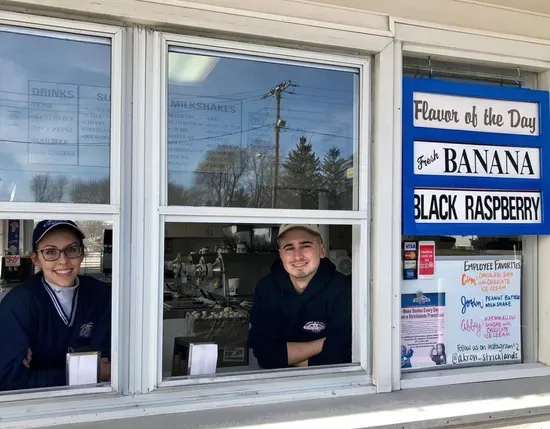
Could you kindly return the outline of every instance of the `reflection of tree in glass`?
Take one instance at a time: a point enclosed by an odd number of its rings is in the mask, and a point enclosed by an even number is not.
[[[65,176],[54,176],[47,173],[41,173],[32,177],[30,184],[30,188],[36,202],[49,202],[58,203],[64,201],[65,189],[68,183],[68,178]]]
[[[206,153],[206,159],[201,162],[196,170],[194,184],[195,195],[199,197],[200,205],[216,206],[220,207],[239,206],[246,205],[246,199],[245,192],[241,183],[244,175],[247,169],[247,152],[242,150],[238,147],[227,145],[221,145],[216,148]],[[212,160],[216,160],[213,166]]]
[[[248,189],[249,202],[248,206],[256,208],[263,208],[271,206],[271,193],[273,177],[273,150],[268,143],[258,141],[248,147],[249,154]]]
[[[110,181],[109,177],[104,179],[91,179],[87,180],[81,179],[77,179],[72,182],[70,192],[71,202],[76,203],[101,204],[109,204],[110,200]]]
[[[317,209],[319,205],[319,192],[322,187],[321,168],[319,159],[312,150],[312,145],[308,143],[306,137],[302,136],[296,148],[288,153],[288,158],[283,164],[284,171],[282,183],[282,188],[278,204],[279,207],[288,208]]]
[[[103,233],[108,224],[102,221],[79,221],[78,224],[82,230],[85,234],[87,239],[94,242],[97,241],[102,241]]]
[[[336,210],[342,209],[347,210],[351,209],[352,189],[352,180],[347,178],[347,171],[352,165],[351,159],[345,159],[338,148],[333,147],[326,153],[321,167],[322,173],[322,179],[323,189],[327,192],[328,204],[327,209]]]
[[[168,185],[168,205],[184,205],[195,206],[200,205],[200,197],[197,190],[193,188],[187,188],[184,186],[178,184],[171,180],[169,180]]]

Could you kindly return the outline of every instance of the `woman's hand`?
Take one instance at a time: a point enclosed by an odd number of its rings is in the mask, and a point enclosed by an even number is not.
[[[27,350],[26,358],[23,360],[23,364],[26,368],[30,368],[30,366],[32,358],[32,349],[29,347]]]
[[[101,358],[100,363],[100,377],[99,377],[101,382],[105,382],[110,381],[111,377],[111,366],[110,362],[108,358]]]

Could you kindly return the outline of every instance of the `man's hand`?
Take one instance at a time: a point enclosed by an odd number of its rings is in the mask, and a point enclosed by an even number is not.
[[[105,382],[110,381],[111,377],[111,366],[110,362],[108,358],[101,358],[100,363],[100,377],[99,377],[101,382]]]
[[[26,368],[30,368],[30,366],[32,358],[32,351],[30,347],[27,350],[26,358],[23,360],[23,364]]]
[[[310,366],[308,365],[308,361],[307,359],[303,361],[295,364],[295,365],[292,366],[296,367],[306,367]]]
[[[303,364],[304,361],[308,362],[308,359],[318,354],[322,351],[325,340],[325,338],[320,338],[320,339],[308,342],[297,342],[287,343],[288,365],[292,366],[296,366],[298,364]],[[306,365],[299,365],[302,366],[308,366]]]

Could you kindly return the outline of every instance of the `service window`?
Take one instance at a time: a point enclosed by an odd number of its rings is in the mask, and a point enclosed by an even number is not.
[[[309,54],[287,51],[267,57],[257,46],[258,56],[236,52],[170,46],[168,51],[166,115],[167,133],[165,196],[161,198],[162,224],[164,231],[163,274],[162,346],[161,379],[194,375],[210,376],[228,373],[358,364],[366,366],[366,359],[355,345],[367,340],[367,317],[351,300],[368,292],[367,284],[359,284],[359,273],[368,268],[360,259],[367,257],[368,242],[360,242],[361,228],[367,228],[366,213],[360,211],[360,178],[369,173],[359,170],[360,152],[360,117],[369,117],[360,107],[369,79],[369,62],[332,57],[306,62]],[[269,219],[246,218],[264,208]],[[315,210],[323,221],[316,222],[303,210]],[[196,357],[208,355],[210,364],[201,366]],[[188,214],[181,206],[195,206]],[[363,184],[363,194],[367,202],[368,190]],[[363,328],[352,333],[352,325]],[[212,217],[212,207],[219,214]],[[361,316],[365,321],[355,325]]]
[[[542,94],[521,87],[526,79],[533,83],[533,76],[518,76],[517,70],[491,70],[473,66],[433,62],[426,59],[406,59],[404,69],[403,170],[403,230],[402,245],[401,315],[401,369],[405,372],[533,362],[537,360],[536,323],[536,233],[542,222],[541,158],[538,107],[544,104]],[[408,89],[419,87],[411,97]],[[416,228],[424,233],[410,233]],[[412,100],[412,110],[406,104]]]
[[[111,88],[116,88],[120,96],[120,84],[112,77],[113,63],[121,59],[112,57],[112,46],[117,37],[107,37],[104,26],[100,37],[13,26],[0,26],[0,204],[5,213],[14,213],[9,218],[4,214],[0,222],[1,283],[0,288],[0,401],[11,401],[15,398],[40,396],[45,393],[26,390],[50,388],[47,394],[51,396],[107,391],[117,388],[117,376],[111,373],[111,364],[117,359],[111,353],[113,339],[111,309],[119,283],[111,284],[119,268],[113,265],[113,250],[118,252],[120,174],[111,175],[112,150],[118,150],[119,142],[112,137]]]
[[[96,221],[37,220],[1,219],[0,320],[0,392],[17,393],[29,389],[70,387],[92,387],[109,383],[111,379],[111,303],[112,299],[111,274],[105,265],[107,260],[106,249],[103,238],[106,232],[112,230],[112,222]],[[72,365],[66,362],[69,356],[72,360]]]
[[[293,367],[343,364],[352,362],[352,304],[351,300],[352,270],[352,227],[345,225],[322,225],[312,232],[300,227],[280,235],[280,225],[166,223],[163,304],[162,375],[166,377],[289,368]],[[211,367],[203,368],[190,358],[190,349],[204,343],[211,346]],[[300,346],[312,348],[303,359],[296,361],[291,353],[298,355]]]

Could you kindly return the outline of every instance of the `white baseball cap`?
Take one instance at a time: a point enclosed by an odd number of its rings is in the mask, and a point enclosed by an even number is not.
[[[322,237],[319,225],[315,224],[283,224],[279,226],[279,230],[277,238],[279,238],[285,233],[290,230],[299,229],[307,231],[319,236]]]

